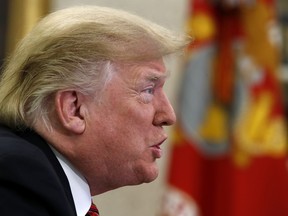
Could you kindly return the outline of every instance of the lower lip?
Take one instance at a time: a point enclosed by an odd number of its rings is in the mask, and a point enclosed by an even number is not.
[[[162,154],[162,148],[161,150],[160,145],[156,145],[151,147],[153,155],[155,158],[161,158]]]

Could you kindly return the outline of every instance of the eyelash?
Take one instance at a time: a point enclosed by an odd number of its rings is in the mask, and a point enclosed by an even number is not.
[[[155,92],[154,87],[151,87],[146,89],[142,92],[150,94],[154,94],[154,90]]]
[[[151,87],[144,89],[141,93],[142,102],[146,103],[146,104],[151,102],[153,99],[154,94],[155,90],[155,88],[154,87]]]

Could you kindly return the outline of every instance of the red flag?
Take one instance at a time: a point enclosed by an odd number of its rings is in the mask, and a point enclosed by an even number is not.
[[[284,110],[283,97],[277,73],[280,64],[279,47],[277,39],[277,23],[275,11],[275,2],[271,0],[224,0],[220,1],[198,0],[192,0],[191,5],[190,16],[188,20],[188,32],[195,37],[195,41],[189,48],[185,64],[182,89],[179,99],[178,124],[174,131],[174,138],[168,176],[168,184],[161,212],[161,216],[284,216],[288,215],[288,205],[287,132],[284,120]]]

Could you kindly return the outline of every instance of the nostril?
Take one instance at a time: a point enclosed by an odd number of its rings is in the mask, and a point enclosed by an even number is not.
[[[163,122],[162,125],[163,126],[169,126],[170,124],[166,121],[167,122]]]

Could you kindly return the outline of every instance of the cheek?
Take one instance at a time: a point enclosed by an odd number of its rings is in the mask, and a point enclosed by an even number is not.
[[[146,126],[147,128],[152,126],[154,115],[154,108],[152,104],[144,104],[137,101],[133,105],[129,106],[125,106],[122,113],[120,113],[120,117],[121,116],[123,121],[127,122],[134,127],[143,127],[143,130]]]
[[[123,118],[119,123],[117,127],[120,132],[119,136],[128,144],[126,145],[136,146],[141,147],[147,145],[149,141],[149,137],[153,136],[152,135],[152,119],[153,119],[149,113],[143,113],[128,113],[127,118]]]
[[[133,97],[133,100],[127,98],[120,101],[119,102],[119,98],[113,98],[113,103],[109,104],[106,104],[106,106],[94,111],[95,113],[94,119],[91,123],[94,128],[91,133],[97,140],[104,144],[107,154],[112,153],[111,151],[118,153],[122,150],[122,152],[143,151],[146,146],[149,145],[149,137],[152,137],[154,110],[152,104],[144,104],[137,101]],[[97,130],[97,135],[93,132]]]
[[[105,124],[105,130],[102,135],[103,135],[106,148],[108,154],[113,152],[117,157],[123,155],[128,159],[128,157],[133,157],[133,155],[137,157],[146,149],[149,144],[149,138],[152,134],[151,129],[151,124],[149,119],[148,121],[147,115],[142,115],[139,113],[134,113],[128,112],[124,115],[118,115],[114,117],[110,116],[109,120]]]

